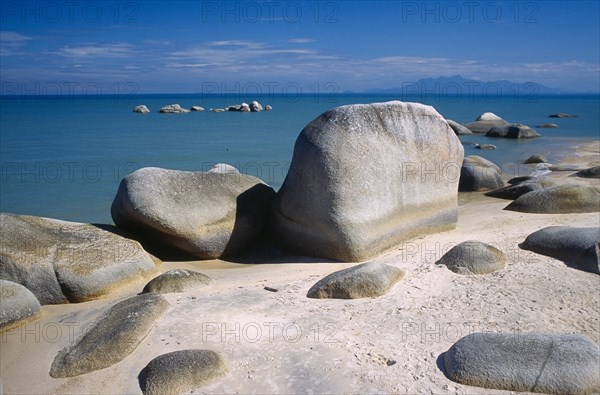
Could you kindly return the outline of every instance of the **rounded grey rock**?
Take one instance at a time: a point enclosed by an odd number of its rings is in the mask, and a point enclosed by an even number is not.
[[[25,287],[20,284],[5,280],[0,279],[0,330],[19,321],[29,318],[37,314],[41,311],[41,306],[34,294]]]
[[[536,154],[531,156],[522,163],[529,164],[546,163],[548,162],[545,156]]]
[[[562,185],[552,186],[527,193],[519,197],[511,203],[505,209],[507,210],[530,213],[545,213],[549,214],[564,213],[577,213],[600,212],[600,187],[594,186],[574,185],[566,184]]]
[[[459,191],[464,192],[488,190],[493,190],[505,186],[501,176],[501,169],[495,164],[479,156],[472,155],[464,158],[461,168],[459,187]]]
[[[465,275],[486,274],[500,270],[505,267],[505,257],[502,251],[488,244],[478,241],[469,240],[461,243],[452,248],[437,261],[436,264],[445,265],[450,270],[456,273]]]
[[[572,175],[576,177],[587,178],[600,178],[600,166],[596,166],[587,169],[581,170],[574,174]]]
[[[446,119],[446,120],[448,124],[452,129],[454,131],[456,135],[471,135],[474,133],[473,132],[461,124],[452,120],[448,119]]]
[[[199,272],[183,269],[174,269],[166,272],[151,280],[144,288],[142,292],[144,293],[153,292],[162,294],[167,293],[180,293],[199,288],[210,284],[214,282],[211,278]]]
[[[528,126],[520,124],[516,124],[512,123],[514,124],[510,124],[499,126],[495,126],[488,132],[486,134],[487,137],[498,137],[516,139],[523,139],[540,137],[541,135],[536,131]]]

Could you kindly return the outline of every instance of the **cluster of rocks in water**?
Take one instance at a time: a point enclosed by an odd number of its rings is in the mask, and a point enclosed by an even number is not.
[[[222,108],[212,109],[207,110],[215,113],[228,111],[241,112],[251,112],[272,111],[272,106],[268,105],[264,106],[256,100],[250,103],[252,104],[243,103]],[[199,106],[193,106],[189,109],[183,108],[178,104],[170,104],[160,108],[159,113],[172,114],[176,114],[192,112],[204,112],[206,108]],[[133,112],[145,114],[150,112],[149,108],[145,105],[138,105],[134,107]]]
[[[240,255],[259,239],[273,240],[282,248],[296,253],[351,262],[366,261],[408,239],[454,228],[458,219],[457,191],[487,191],[490,196],[513,200],[505,209],[524,212],[563,213],[600,211],[600,187],[578,185],[557,185],[543,177],[523,177],[504,183],[499,166],[479,156],[465,156],[457,134],[468,134],[462,125],[444,120],[432,107],[413,103],[392,102],[338,107],[319,116],[304,128],[297,139],[288,175],[278,193],[258,178],[239,173],[234,167],[222,163],[207,172],[190,172],[145,167],[122,179],[110,210],[116,226],[81,224],[36,217],[0,214],[0,236],[4,251],[0,256],[0,329],[37,317],[43,304],[81,302],[102,297],[139,278],[149,280],[140,294],[116,303],[88,329],[76,343],[60,351],[49,370],[52,377],[72,377],[110,366],[130,355],[170,307],[162,293],[185,292],[215,283],[207,275],[189,270],[173,270],[158,276],[157,262],[142,246],[159,256],[175,253],[202,260]],[[599,347],[583,336],[553,334],[525,336],[520,344],[497,334],[472,334],[458,341],[444,356],[446,373],[453,381],[489,388],[557,393],[587,393],[600,390]],[[189,391],[226,373],[226,359],[216,351],[195,349],[177,351],[156,357],[140,372],[140,385],[146,395]],[[600,229],[593,228],[547,227],[528,236],[519,247],[564,261],[569,266],[600,274]],[[307,298],[362,298],[386,295],[405,275],[397,267],[369,261],[325,276],[310,288]],[[476,240],[467,240],[448,251],[436,263],[459,275],[485,275],[505,268],[505,256],[499,249]],[[502,138],[533,138],[529,130],[487,113],[465,127],[472,133],[493,133]],[[599,177],[600,167],[577,172],[576,177]],[[575,365],[581,374],[570,376],[564,362]],[[418,171],[425,160],[435,174]],[[241,105],[227,111],[245,111],[254,107]],[[545,158],[537,157],[528,162],[544,164]]]

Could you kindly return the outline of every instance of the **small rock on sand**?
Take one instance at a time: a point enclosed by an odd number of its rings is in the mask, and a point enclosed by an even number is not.
[[[213,283],[214,281],[209,277],[199,272],[183,269],[174,269],[166,272],[151,280],[144,288],[142,292],[144,293],[153,292],[162,294],[167,293],[180,293],[199,288]]]
[[[451,249],[438,260],[435,264],[445,265],[450,270],[458,274],[468,275],[481,274],[486,274],[500,270],[505,267],[505,257],[502,251],[488,244],[478,241],[470,240],[461,243]]]
[[[0,330],[21,320],[32,317],[40,312],[41,306],[34,294],[25,287],[17,283],[0,279]]]

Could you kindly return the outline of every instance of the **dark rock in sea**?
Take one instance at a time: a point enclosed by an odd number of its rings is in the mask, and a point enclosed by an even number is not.
[[[504,186],[504,183],[501,176],[501,169],[493,163],[479,156],[472,155],[464,158],[461,170],[459,186],[458,190],[462,192],[467,192],[498,189]]]
[[[512,123],[502,126],[496,126],[492,127],[490,131],[486,133],[486,137],[496,137],[516,139],[523,139],[540,137],[541,135],[531,128],[525,125]]]
[[[495,150],[496,148],[496,146],[492,144],[478,144],[474,147],[477,149],[488,150]]]
[[[539,128],[559,128],[559,125],[558,125],[554,123],[546,123],[536,126]]]
[[[211,259],[238,254],[260,236],[268,220],[272,199],[275,194],[272,188],[255,177],[234,172],[221,173],[215,172],[192,172],[154,168],[143,168],[130,174],[122,180],[111,208],[112,218],[117,226],[126,230],[132,235],[156,248],[160,255],[160,249],[175,249],[199,259]]]
[[[199,106],[192,106],[191,109],[191,111],[196,112],[202,112],[206,110],[203,107]]]
[[[474,133],[486,133],[490,131],[493,127],[498,126],[503,126],[509,123],[497,115],[490,112],[486,112],[478,117],[474,122],[463,125]]]
[[[381,263],[369,262],[335,272],[325,277],[312,286],[308,292],[306,297],[319,299],[328,298],[352,299],[383,296],[386,293],[400,280],[404,277],[404,273],[400,269]]]
[[[140,113],[148,113],[151,111],[144,105],[139,105],[135,107],[134,106],[133,112]]]
[[[462,384],[484,388],[522,392],[533,392],[551,394],[592,394],[600,391],[600,348],[586,336],[571,334],[520,333],[511,334],[487,332],[469,334],[456,342],[444,355],[445,372],[449,379]]]
[[[225,359],[221,354],[210,350],[190,349],[192,350],[180,350],[161,355],[149,362],[140,375],[140,379],[143,395],[174,395],[193,392],[197,388],[225,374],[227,370]]]
[[[258,102],[257,101],[253,101],[250,105],[250,110],[253,112],[258,112],[263,111],[263,106]]]
[[[271,105],[266,105],[265,108],[266,111],[271,111],[273,109]]]
[[[519,197],[505,208],[507,210],[530,213],[544,213],[548,214],[567,213],[581,213],[596,212],[600,211],[600,187],[594,186],[571,185],[570,184],[553,186],[533,191],[525,194]]]
[[[55,304],[86,301],[99,298],[133,281],[147,278],[155,273],[155,264],[149,254],[144,251],[138,242],[120,236],[100,226],[56,220],[47,218],[0,213],[0,243],[2,250],[0,257],[0,278],[18,283],[26,287],[34,294],[41,304]]]
[[[454,228],[457,218],[457,195],[458,171],[463,155],[463,148],[458,138],[442,117],[431,106],[393,101],[385,103],[360,104],[337,107],[322,114],[306,126],[297,139],[290,169],[273,205],[274,217],[272,234],[276,236],[283,247],[297,253],[346,261],[363,261],[380,254],[407,239]]]
[[[596,166],[587,169],[581,170],[574,174],[572,175],[576,177],[587,178],[600,178],[600,166]]]
[[[547,160],[545,156],[536,154],[531,156],[522,163],[528,164],[547,163]]]
[[[517,185],[526,181],[527,181],[535,179],[537,178],[533,176],[517,176],[507,181],[508,184],[513,185]]]
[[[524,242],[519,245],[520,248],[531,251],[563,261],[569,266],[585,271],[600,274],[600,228],[592,227],[587,228],[583,227],[551,226],[539,230],[529,235]]]
[[[478,275],[491,273],[505,268],[505,257],[502,251],[488,244],[478,241],[469,240],[461,243],[452,248],[437,261],[436,264],[444,265],[453,272],[464,275]]]
[[[186,113],[190,111],[181,107],[179,104],[172,104],[163,107],[160,109],[160,113]]]
[[[577,118],[578,116],[578,115],[563,113],[555,113],[557,114],[552,114],[548,116],[551,118]]]
[[[469,135],[473,134],[473,132],[461,124],[452,120],[448,119],[446,119],[447,122],[452,129],[455,133],[457,135]]]
[[[14,282],[0,279],[0,331],[20,321],[34,316],[40,312],[41,308],[40,303],[32,292],[22,285]]]
[[[143,293],[153,292],[162,294],[169,293],[180,293],[206,286],[215,282],[211,278],[199,272],[183,269],[174,269],[166,272],[151,280],[144,288],[142,292]]]
[[[169,306],[168,302],[161,295],[154,293],[149,293],[131,297],[114,305],[101,317],[92,326],[75,344],[60,351],[53,361],[50,372],[51,377],[56,378],[73,377],[111,366],[122,360],[135,350],[140,343],[148,334]]]

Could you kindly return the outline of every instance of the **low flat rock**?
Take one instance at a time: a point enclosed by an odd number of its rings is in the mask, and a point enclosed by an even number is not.
[[[468,385],[491,389],[554,394],[590,394],[600,392],[600,350],[597,344],[584,335],[530,333],[524,334],[472,333],[458,340],[444,355],[444,362],[447,376],[453,381]]]
[[[473,155],[464,158],[461,168],[461,171],[458,190],[462,192],[466,192],[488,190],[494,190],[503,187],[504,183],[501,176],[501,169],[495,164],[479,156]]]
[[[200,106],[192,106],[190,110],[194,112],[204,112],[205,110],[206,109]]]
[[[528,250],[563,261],[569,266],[585,271],[600,274],[600,228],[588,227],[551,226],[539,230],[529,235],[519,247],[523,249]]]
[[[561,213],[581,213],[596,212],[600,211],[600,187],[594,186],[572,185],[566,184],[545,188],[527,193],[521,196],[504,208],[507,210],[530,213],[546,213],[550,214]]]
[[[161,295],[154,293],[149,293],[131,297],[114,305],[100,318],[93,325],[72,347],[68,347],[60,351],[53,361],[49,375],[54,378],[72,377],[108,367],[122,360],[133,352],[150,331],[169,306],[168,302]]]
[[[162,294],[167,293],[180,293],[199,288],[210,284],[214,282],[211,278],[199,272],[183,269],[174,269],[166,272],[151,280],[144,288],[142,292],[144,293],[153,292]]]
[[[467,275],[478,275],[491,273],[505,268],[505,257],[502,251],[488,244],[478,241],[469,240],[459,244],[451,249],[438,260],[435,264],[445,265],[450,270],[458,274]]]
[[[159,112],[162,113],[186,113],[190,111],[181,107],[179,104],[173,104],[162,107]]]
[[[581,170],[574,174],[572,175],[576,177],[587,178],[600,178],[600,166],[596,166],[587,169]]]
[[[533,179],[511,185],[495,190],[484,193],[487,196],[504,199],[514,200],[527,193],[534,191],[540,190],[555,185],[555,182],[549,179],[543,178],[531,178]]]
[[[511,185],[517,185],[524,182],[531,180],[534,180],[538,177],[530,176],[518,176],[508,180],[507,183]]]
[[[576,118],[579,116],[577,115],[565,113],[555,113],[557,114],[552,114],[548,116],[551,118]]]
[[[477,149],[486,150],[495,150],[497,147],[495,145],[491,144],[478,144],[474,147]]]
[[[541,136],[538,132],[526,125],[518,124],[512,123],[514,124],[510,124],[492,127],[491,130],[486,133],[486,137],[495,137],[515,139],[524,139],[540,137]]]
[[[487,112],[482,114],[474,121],[465,125],[463,125],[474,133],[486,133],[490,131],[493,127],[498,126],[503,126],[509,123],[503,119],[495,114],[490,112]]]
[[[55,304],[87,301],[101,297],[135,280],[147,278],[156,272],[155,264],[149,254],[144,251],[139,243],[93,225],[56,220],[47,218],[0,213],[0,278],[18,283],[28,288],[37,298],[41,304]]]
[[[404,272],[397,268],[380,263],[369,262],[335,272],[325,277],[312,286],[306,295],[310,298],[317,298],[321,299],[326,298],[352,299],[374,297],[382,296],[386,293],[400,280],[404,277]]]
[[[134,106],[133,112],[140,113],[148,113],[151,111],[146,107],[148,106],[143,105],[139,105],[135,107]]]
[[[554,123],[544,123],[537,126],[539,128],[559,128],[559,125],[558,125]]]
[[[455,133],[457,135],[471,135],[474,133],[473,132],[461,124],[455,121],[448,119],[445,120]]]
[[[528,164],[546,163],[548,162],[546,157],[542,155],[536,154],[534,154],[524,161],[523,163]]]
[[[141,384],[144,395],[174,395],[191,392],[196,388],[213,380],[225,374],[227,369],[225,360],[221,354],[210,350],[203,350],[193,349],[172,352],[158,356],[148,363],[141,375]]]
[[[40,312],[41,306],[34,294],[25,287],[20,284],[0,279],[0,330],[20,321],[32,317]]]

